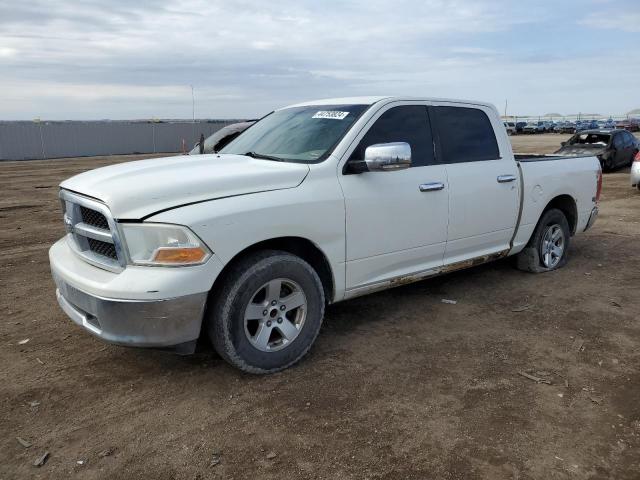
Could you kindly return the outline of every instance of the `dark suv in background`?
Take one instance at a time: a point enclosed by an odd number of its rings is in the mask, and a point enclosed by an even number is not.
[[[630,165],[633,161],[635,156],[640,149],[640,141],[632,134],[625,130],[587,130],[578,132],[567,141],[562,143],[562,147],[554,153],[556,154],[581,156],[586,155],[592,155],[597,156],[604,171],[610,171],[614,169]]]

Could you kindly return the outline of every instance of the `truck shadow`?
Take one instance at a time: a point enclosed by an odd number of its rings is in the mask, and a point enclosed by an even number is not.
[[[418,298],[434,304],[441,304],[443,299],[447,300],[460,301],[462,295],[466,295],[469,291],[477,290],[479,281],[485,285],[489,282],[507,281],[504,275],[523,275],[515,269],[511,258],[506,258],[474,267],[445,274],[334,304],[329,306],[326,311],[323,329],[338,333],[343,333],[374,322],[383,322],[392,314],[402,316],[403,308],[408,314],[415,311],[414,301]]]
[[[467,269],[446,274],[334,304],[327,307],[322,328],[311,354],[312,359],[307,358],[302,364],[313,363],[314,359],[320,361],[324,350],[331,349],[338,343],[344,345],[350,341],[347,337],[353,334],[366,335],[368,330],[391,329],[418,316],[422,317],[420,322],[430,322],[429,316],[432,311],[442,306],[442,299],[452,300],[464,305],[464,298],[472,295],[476,297],[489,285],[509,284],[523,274],[514,268],[512,259],[506,258]],[[118,350],[118,362],[126,363],[128,368],[136,368],[148,375],[154,371],[159,375],[165,375],[168,371],[174,374],[186,374],[193,375],[195,370],[205,367],[208,371],[215,370],[216,375],[223,371],[235,378],[245,375],[227,364],[218,356],[204,332],[199,340],[196,352],[192,355],[180,356],[173,353],[159,350],[133,349],[121,347],[109,347]]]

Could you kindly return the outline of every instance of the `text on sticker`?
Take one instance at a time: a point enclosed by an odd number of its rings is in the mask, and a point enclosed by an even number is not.
[[[319,111],[315,114],[314,114],[312,118],[334,119],[341,120],[345,118],[349,113],[350,112],[332,111]]]

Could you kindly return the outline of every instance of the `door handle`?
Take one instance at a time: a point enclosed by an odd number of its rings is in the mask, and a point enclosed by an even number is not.
[[[497,178],[497,182],[500,183],[505,183],[515,181],[517,177],[514,175],[499,175]]]
[[[420,192],[438,191],[444,189],[444,183],[440,182],[432,182],[428,183],[420,184],[419,187]]]

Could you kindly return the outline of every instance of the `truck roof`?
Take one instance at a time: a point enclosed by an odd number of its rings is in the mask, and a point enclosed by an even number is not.
[[[348,104],[365,105],[371,105],[380,101],[422,101],[445,102],[465,103],[469,104],[478,105],[494,108],[492,104],[485,102],[466,100],[429,97],[403,96],[356,96],[354,97],[331,98],[325,99],[313,100],[299,103],[280,108],[279,110],[296,107],[319,105],[344,105]]]

